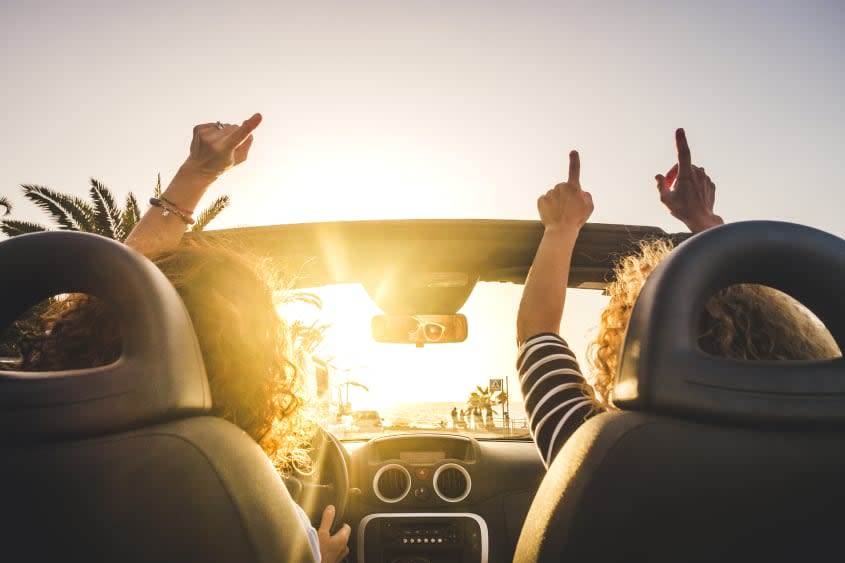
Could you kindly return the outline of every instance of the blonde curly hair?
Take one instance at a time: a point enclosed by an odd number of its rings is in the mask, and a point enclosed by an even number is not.
[[[152,256],[152,260],[174,285],[189,312],[203,356],[211,392],[213,413],[238,425],[256,441],[280,469],[309,467],[307,445],[314,429],[304,411],[307,402],[300,365],[301,360],[295,348],[296,334],[277,312],[278,297],[286,288],[268,263],[227,242],[187,236],[176,250]],[[121,356],[121,340],[118,320],[102,302],[88,295],[74,294],[53,303],[42,317],[42,326],[21,342],[24,370],[45,370],[84,368],[111,363]]]
[[[801,304],[784,293],[769,287],[750,284],[736,284],[721,290],[708,301],[699,322],[699,344],[702,350],[715,356],[747,360],[806,360],[830,358],[841,355],[839,348],[827,329]],[[599,408],[613,408],[610,397],[615,378],[624,337],[634,304],[648,276],[673,249],[672,242],[665,239],[654,239],[641,242],[637,252],[624,256],[616,263],[614,280],[607,288],[610,299],[601,315],[596,338],[588,347],[587,359],[591,368],[590,381],[594,391],[590,393]]]

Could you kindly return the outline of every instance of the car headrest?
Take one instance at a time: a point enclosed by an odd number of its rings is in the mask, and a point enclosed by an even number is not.
[[[51,296],[65,293],[80,292],[98,297],[111,307],[120,320],[123,348],[121,357],[115,363],[90,369],[47,372],[0,371],[0,442],[29,442],[95,435],[132,428],[178,416],[183,412],[207,410],[212,405],[202,357],[189,316],[177,292],[161,271],[150,261],[125,245],[98,235],[75,232],[43,232],[13,237],[0,243],[0,263],[4,267],[0,279],[0,332],[32,306]]]
[[[758,424],[796,424],[845,422],[845,361],[842,357],[831,360],[798,362],[748,362],[715,357],[702,351],[697,344],[699,318],[708,299],[721,289],[737,283],[751,283],[769,286],[787,293],[808,307],[826,326],[841,349],[845,351],[845,299],[841,298],[845,282],[845,240],[807,226],[775,221],[747,221],[716,227],[695,235],[678,246],[649,276],[633,309],[621,356],[612,401],[622,409],[651,411]]]

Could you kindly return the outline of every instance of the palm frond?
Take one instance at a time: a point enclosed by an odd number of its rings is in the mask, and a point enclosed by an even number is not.
[[[88,203],[77,197],[61,193],[46,187],[37,185],[26,184],[21,186],[26,197],[49,214],[61,229],[78,231],[95,232],[93,222],[94,210]]]
[[[0,231],[10,237],[36,232],[46,231],[48,229],[41,225],[31,222],[11,220],[0,220]]]
[[[4,207],[5,209],[4,215],[8,215],[12,210],[12,205],[9,199],[5,196],[0,196],[0,206]]]
[[[312,306],[318,309],[322,309],[322,300],[319,295],[311,292],[303,291],[289,291],[291,290],[282,292],[280,300],[281,304],[299,303]]]
[[[329,324],[319,324],[315,322],[307,325],[298,319],[290,323],[289,329],[294,342],[296,343],[297,351],[306,356],[310,355],[314,355],[324,339],[326,332],[330,326]]]
[[[115,199],[109,188],[94,178],[90,179],[91,187],[89,193],[92,201],[94,210],[93,221],[97,233],[116,240],[125,240],[125,235],[122,230],[121,219],[121,212],[115,201]]]
[[[225,195],[218,198],[210,205],[202,211],[196,219],[196,221],[191,230],[194,231],[201,231],[221,212],[230,204],[230,198]]]
[[[349,380],[341,384],[341,385],[352,386],[358,387],[363,389],[368,392],[369,392],[369,387],[361,383],[354,381]]]
[[[131,191],[127,196],[120,222],[120,227],[124,237],[119,240],[124,241],[125,240],[140,220],[140,208],[137,199]]]

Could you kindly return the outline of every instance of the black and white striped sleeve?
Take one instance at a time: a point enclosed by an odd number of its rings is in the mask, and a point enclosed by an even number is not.
[[[519,348],[517,364],[524,405],[529,421],[529,428],[546,467],[550,466],[555,456],[569,436],[592,414],[593,400],[581,389],[584,380],[575,357],[565,341],[559,335],[544,332],[530,338]]]

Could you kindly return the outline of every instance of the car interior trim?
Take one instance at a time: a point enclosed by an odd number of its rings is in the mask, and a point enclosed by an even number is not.
[[[410,493],[412,480],[411,475],[407,468],[399,464],[391,463],[379,468],[373,479],[373,491],[377,498],[383,502],[392,504],[402,500]],[[398,469],[403,472],[406,478],[406,485],[404,491],[397,497],[393,498],[389,498],[383,495],[379,488],[379,479],[386,471]]]
[[[465,499],[469,494],[472,488],[472,482],[469,472],[461,465],[454,463],[447,463],[438,467],[435,471],[433,477],[433,488],[438,497],[444,501],[452,503],[456,503]],[[458,497],[450,497],[444,494],[438,484],[438,477],[447,469],[455,469],[462,473],[467,481],[465,491]]]

